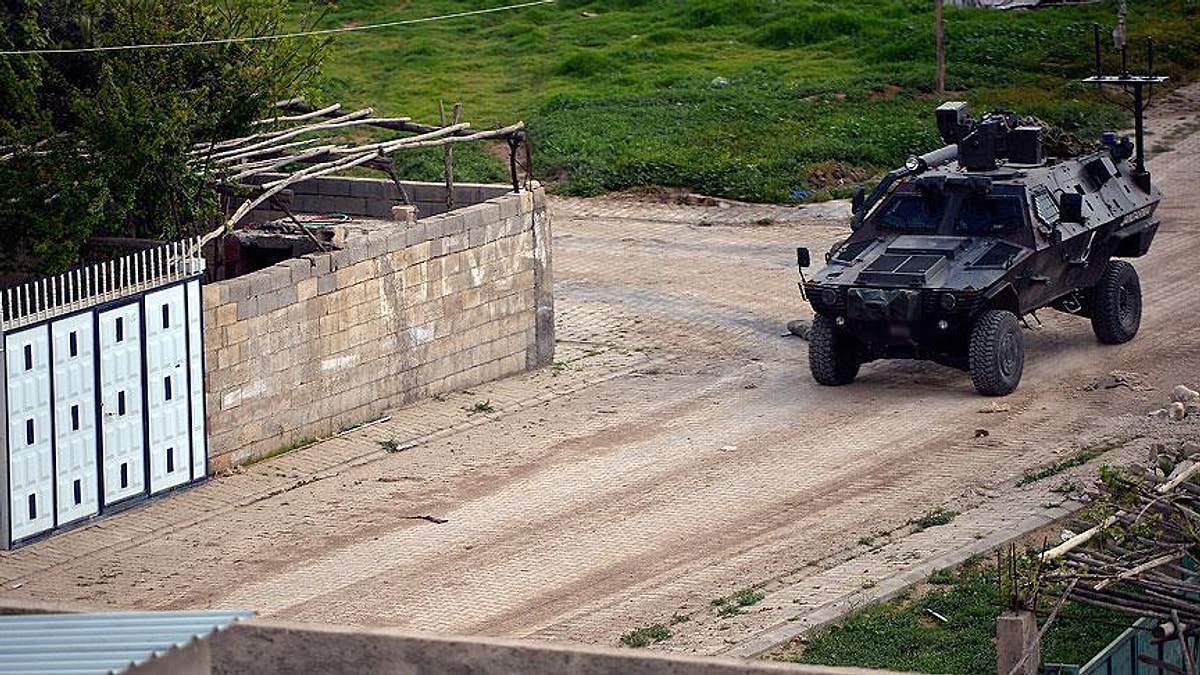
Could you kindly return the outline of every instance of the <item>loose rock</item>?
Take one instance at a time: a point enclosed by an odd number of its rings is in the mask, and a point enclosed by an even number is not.
[[[1200,393],[1191,389],[1184,385],[1177,385],[1172,391],[1172,401],[1186,404],[1200,399]]]
[[[1173,402],[1170,407],[1169,412],[1170,419],[1174,421],[1179,421],[1183,420],[1186,414],[1186,408],[1184,404],[1179,402]]]
[[[794,320],[788,322],[786,326],[789,333],[797,336],[806,341],[809,337],[809,333],[811,329],[811,322],[803,320]]]

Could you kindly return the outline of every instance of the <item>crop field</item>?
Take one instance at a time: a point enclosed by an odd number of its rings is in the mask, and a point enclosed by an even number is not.
[[[931,112],[942,100],[965,99],[978,111],[1000,106],[1040,118],[1086,139],[1129,122],[1123,99],[1077,82],[1092,69],[1092,24],[1103,24],[1106,36],[1116,20],[1115,1],[1010,13],[978,9],[946,9],[947,95],[936,95],[933,0],[863,0],[851,3],[786,0],[561,0],[554,3],[502,12],[339,35],[333,43],[316,97],[436,122],[439,101],[464,103],[464,118],[482,128],[522,119],[529,124],[537,174],[563,193],[584,195],[656,185],[685,187],[708,194],[752,201],[787,202],[846,194],[852,184],[901,163],[906,156],[938,146]],[[1130,3],[1130,63],[1142,68],[1145,37],[1154,36],[1156,68],[1179,83],[1200,72],[1200,4],[1186,0]],[[503,2],[353,0],[329,7],[321,27],[358,26],[502,6]],[[456,174],[462,179],[502,179],[505,169],[481,150],[458,152]],[[416,177],[440,176],[439,153],[410,157],[407,170]],[[1109,53],[1108,68],[1119,68],[1117,55]]]

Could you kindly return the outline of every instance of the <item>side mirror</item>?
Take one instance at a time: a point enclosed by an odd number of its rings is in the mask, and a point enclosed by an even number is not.
[[[1083,219],[1082,212],[1083,196],[1075,192],[1066,192],[1061,197],[1059,202],[1060,220],[1067,223],[1082,223]]]
[[[802,269],[810,266],[811,264],[810,251],[805,247],[797,247],[797,255],[798,267]]]
[[[851,202],[852,209],[852,213],[857,214],[861,211],[865,202],[865,191],[863,187],[859,186],[854,191]]]

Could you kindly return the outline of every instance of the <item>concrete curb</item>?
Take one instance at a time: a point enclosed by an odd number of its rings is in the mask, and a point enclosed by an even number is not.
[[[963,547],[924,561],[884,580],[874,587],[865,604],[871,605],[889,601],[913,586],[927,579],[936,571],[959,565],[973,557],[996,550],[1032,532],[1065,519],[1082,508],[1083,504],[1075,504],[1070,507],[1057,507],[1027,517],[1014,528],[994,533]],[[805,634],[832,624],[864,606],[862,590],[856,590],[843,595],[798,619],[777,625],[720,653],[726,656],[754,658],[785,644]]]

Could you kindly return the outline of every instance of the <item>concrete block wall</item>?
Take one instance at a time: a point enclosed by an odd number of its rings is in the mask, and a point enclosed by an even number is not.
[[[321,437],[379,417],[384,411],[431,395],[455,390],[552,363],[554,342],[550,231],[544,192],[540,187],[515,193],[498,186],[482,186],[475,196],[483,200],[457,210],[348,239],[344,250],[312,254],[204,287],[204,308],[210,467],[215,471],[308,439]],[[323,179],[319,189],[332,190],[338,180],[362,191],[362,179]]]
[[[281,195],[281,199],[293,213],[342,213],[354,216],[382,219],[391,219],[393,206],[407,203],[417,206],[417,216],[421,218],[447,213],[447,190],[444,184],[403,182],[398,186],[392,181],[362,178],[323,177],[308,180],[290,187]],[[453,186],[453,202],[455,209],[475,204],[511,193],[511,187],[488,184],[458,183]],[[283,217],[284,213],[265,206],[251,213],[248,219],[255,223]],[[256,178],[264,182],[282,176],[271,174]]]
[[[237,624],[211,638],[214,675],[281,675],[297,673],[352,673],[356,675],[429,674],[438,673],[484,675],[780,675],[899,675],[889,671],[696,657],[658,653],[647,650],[613,649],[558,643],[542,643],[481,637],[460,637],[425,635],[384,628],[316,626],[269,619],[255,619]]]

